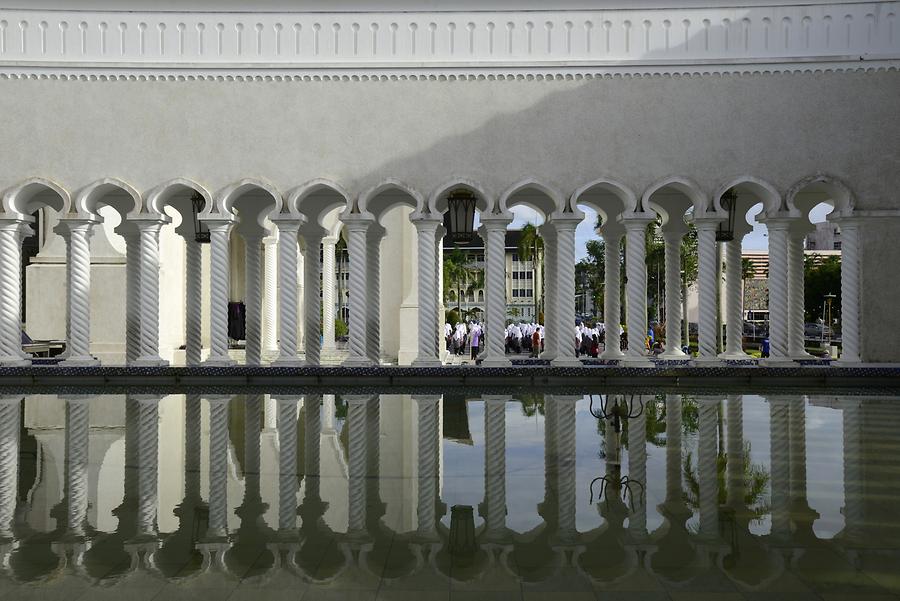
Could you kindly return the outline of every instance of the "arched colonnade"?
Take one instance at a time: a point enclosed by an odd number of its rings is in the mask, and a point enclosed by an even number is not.
[[[834,208],[828,218],[842,227],[842,362],[860,362],[860,218],[854,217],[852,193],[839,179],[819,174],[801,180],[783,192],[759,177],[733,177],[708,193],[687,177],[665,177],[639,193],[614,179],[598,178],[566,194],[533,178],[522,180],[498,194],[470,179],[453,177],[427,194],[391,177],[371,188],[353,192],[330,180],[316,179],[284,192],[262,179],[242,179],[214,193],[191,179],[176,178],[142,193],[120,179],[104,178],[72,193],[49,179],[33,178],[5,191],[0,219],[0,366],[29,364],[20,344],[22,240],[31,233],[32,214],[40,209],[54,210],[61,216],[55,230],[66,242],[66,366],[97,365],[90,352],[90,240],[103,205],[113,207],[123,219],[116,231],[126,240],[126,362],[132,365],[164,365],[159,352],[159,233],[171,220],[164,209],[170,205],[184,217],[176,232],[184,238],[186,262],[185,341],[187,365],[201,363],[202,277],[210,280],[210,347],[206,365],[232,366],[228,351],[229,240],[233,230],[246,242],[247,364],[261,364],[263,327],[275,328],[273,319],[263,324],[263,299],[267,290],[270,310],[277,306],[278,357],[274,366],[319,365],[321,348],[318,336],[305,335],[303,360],[299,355],[298,247],[302,249],[304,332],[319,332],[324,323],[325,340],[333,341],[333,287],[321,286],[321,274],[333,278],[335,233],[324,226],[324,216],[339,209],[350,257],[350,353],[345,365],[366,366],[380,363],[379,296],[380,243],[387,231],[380,220],[389,209],[405,204],[417,234],[418,351],[414,366],[440,366],[441,248],[449,193],[462,188],[475,194],[486,261],[486,348],[481,355],[485,366],[506,366],[503,329],[506,317],[505,231],[513,219],[512,207],[525,205],[539,211],[545,219],[540,229],[546,248],[545,358],[559,366],[580,365],[569,342],[575,318],[575,229],[584,217],[579,205],[598,211],[609,265],[618,263],[619,242],[626,239],[626,323],[629,341],[627,355],[611,344],[602,357],[633,365],[649,365],[642,340],[647,329],[645,238],[647,225],[659,219],[666,249],[667,327],[681,332],[680,246],[690,220],[698,231],[699,281],[699,362],[746,358],[739,337],[729,337],[724,354],[716,353],[718,303],[725,303],[729,323],[742,323],[743,301],[740,292],[741,239],[752,227],[743,217],[754,205],[764,205],[757,219],[768,227],[771,362],[785,363],[806,357],[803,348],[803,238],[812,229],[807,216],[814,205],[828,201]],[[724,249],[728,290],[720,300],[716,231],[729,215],[721,199],[728,193],[736,204],[734,238]],[[200,247],[193,232],[192,194],[204,200],[199,219],[210,231],[210,273],[202,274]],[[269,270],[264,281],[261,266],[262,248],[273,263],[277,251],[278,297]],[[605,294],[604,317],[621,315],[619,295]],[[663,358],[684,358],[677,335],[669,337]],[[621,289],[618,269],[606,269],[606,290]],[[607,318],[607,337],[615,341],[619,334],[619,319]]]

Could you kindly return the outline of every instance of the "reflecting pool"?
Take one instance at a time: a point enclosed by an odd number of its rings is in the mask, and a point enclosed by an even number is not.
[[[67,394],[11,395],[0,398],[0,594],[3,599],[673,599],[690,599],[702,591],[724,599],[876,599],[900,597],[900,396],[785,392],[774,394],[553,394],[534,389],[500,394],[320,394]]]

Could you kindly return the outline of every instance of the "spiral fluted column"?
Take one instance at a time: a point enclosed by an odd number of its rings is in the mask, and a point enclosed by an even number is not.
[[[141,355],[141,238],[140,231],[135,227],[134,222],[125,221],[117,230],[124,237],[126,244],[126,298],[125,313],[126,347],[125,351],[127,364],[133,364]]]
[[[65,396],[65,442],[66,446],[65,461],[65,484],[67,528],[67,535],[76,538],[84,537],[87,524],[88,496],[89,413],[91,396],[83,395]]]
[[[304,240],[306,245],[303,264],[304,274],[304,338],[305,364],[313,366],[320,365],[321,351],[320,335],[322,326],[321,299],[322,276],[321,247],[324,230],[308,226],[303,231]]]
[[[865,494],[863,476],[863,456],[862,409],[859,398],[842,401],[843,472],[844,494],[844,506],[842,511],[845,524],[841,537],[852,542],[861,542],[865,532]]]
[[[154,536],[156,532],[158,497],[158,442],[159,438],[158,427],[159,416],[158,412],[159,396],[151,395],[135,395],[133,399],[137,402],[138,420],[137,467],[138,471],[138,509],[137,532],[139,536]]]
[[[246,267],[244,283],[246,287],[244,293],[244,297],[246,305],[246,361],[247,365],[260,365],[262,361],[262,267],[260,247],[262,236],[244,236],[245,248],[245,258],[244,263]]]
[[[227,470],[228,444],[229,440],[228,423],[229,403],[232,396],[208,396],[209,412],[209,484],[208,502],[209,508],[207,538],[219,538],[227,536]]]
[[[303,221],[295,219],[290,220],[277,219],[273,220],[278,230],[278,333],[279,358],[273,364],[279,366],[300,366],[302,362],[297,355],[298,349],[298,241],[299,231]]]
[[[841,228],[841,332],[842,346],[839,364],[853,364],[861,362],[860,318],[861,310],[860,297],[861,293],[860,280],[860,257],[859,222],[851,219],[843,219],[838,222]]]
[[[0,295],[0,366],[26,366],[31,364],[30,359],[22,352],[21,339],[21,269],[22,257],[21,248],[24,237],[33,231],[26,223],[16,220],[1,220],[0,225]]]
[[[789,408],[788,399],[784,397],[773,396],[768,399],[770,410],[770,446],[771,492],[771,528],[772,536],[777,540],[787,539],[790,535],[790,452],[789,429]]]
[[[719,399],[699,397],[697,401],[699,405],[699,436],[697,469],[699,474],[699,495],[700,535],[705,538],[714,538],[718,532],[718,495],[717,458],[717,424]]]
[[[478,232],[485,245],[485,333],[485,349],[481,355],[483,367],[505,367],[511,365],[505,354],[506,286],[506,267],[505,244],[506,228],[510,221],[506,219],[498,219],[492,216],[482,216],[482,224]]]
[[[366,334],[368,330],[368,312],[366,306],[368,295],[368,283],[369,275],[367,271],[368,262],[367,255],[366,233],[372,220],[350,216],[342,218],[347,228],[347,251],[350,257],[350,273],[349,298],[350,320],[349,326],[350,332],[350,356],[344,361],[343,365],[365,367],[373,364],[367,352]]]
[[[17,504],[20,438],[22,395],[0,396],[0,543],[13,538],[13,525]]]
[[[682,316],[681,306],[682,302],[681,249],[684,229],[662,229],[665,247],[665,333],[665,351],[661,356],[668,359],[675,359],[687,357],[681,348]]]
[[[550,224],[555,230],[556,253],[554,266],[556,271],[556,289],[555,287],[557,322],[560,335],[556,356],[552,361],[553,366],[579,366],[583,364],[575,357],[575,342],[574,333],[576,309],[575,302],[575,230],[582,219],[567,214],[551,219]]]
[[[666,439],[666,449],[665,453],[666,461],[665,467],[666,471],[666,484],[665,503],[669,505],[682,504],[682,476],[681,472],[682,460],[682,398],[678,394],[666,395],[666,421],[665,425]]]
[[[604,255],[604,310],[605,348],[601,358],[616,360],[621,359],[624,355],[621,350],[620,340],[622,332],[621,323],[621,284],[620,261],[620,246],[623,234],[619,223],[608,223],[600,230],[605,242]]]
[[[506,528],[506,463],[505,459],[506,447],[506,430],[505,419],[506,403],[509,398],[505,395],[486,395],[484,399],[485,425],[485,502],[486,510],[484,515],[488,537],[501,537]]]
[[[544,242],[544,269],[545,291],[544,324],[545,328],[544,351],[538,356],[542,359],[551,361],[557,357],[561,331],[560,326],[559,313],[557,307],[558,297],[557,293],[558,271],[556,267],[558,246],[556,240],[556,230],[548,224],[539,226],[538,231]],[[565,329],[568,334],[574,327],[574,322],[571,327]]]
[[[298,490],[297,469],[297,411],[298,397],[277,397],[277,421],[279,460],[279,496],[278,527],[279,533],[288,533],[296,530],[297,520],[297,494]]]
[[[381,324],[380,305],[380,243],[387,231],[377,223],[372,223],[367,232],[367,247],[366,262],[368,275],[367,280],[367,294],[366,349],[367,355],[371,362],[377,365],[381,363],[381,349],[380,330]]]
[[[322,255],[323,259],[322,272],[323,349],[331,351],[336,350],[335,335],[335,280],[336,276],[335,267],[335,253],[337,238],[327,237],[322,240]]]
[[[202,355],[202,249],[201,245],[192,238],[185,238],[186,271],[185,300],[186,313],[185,318],[185,347],[186,365],[191,366],[201,365]]]
[[[698,219],[694,220],[698,231],[698,276],[699,298],[698,333],[698,359],[702,361],[717,361],[718,298],[720,269],[718,262],[717,254],[716,230],[720,221],[709,219]]]
[[[575,405],[583,396],[562,396],[554,395],[552,399],[553,403],[550,410],[556,412],[556,446],[558,527],[557,534],[560,543],[573,543],[577,537],[576,520],[576,424]]]
[[[417,431],[417,447],[418,459],[417,478],[418,482],[417,517],[417,533],[420,537],[433,538],[436,534],[436,512],[438,477],[438,454],[440,442],[440,434],[438,430],[438,411],[441,398],[439,395],[413,395],[412,399],[416,401],[418,414]]]
[[[629,441],[628,450],[628,479],[640,486],[633,488],[632,499],[634,506],[633,511],[629,518],[629,530],[634,540],[641,540],[647,535],[647,512],[646,499],[647,477],[646,425],[647,411],[647,406],[635,417],[629,419],[627,424]],[[645,402],[643,398],[638,395],[638,402]]]
[[[359,395],[345,397],[348,407],[346,426],[349,430],[348,469],[348,501],[349,505],[348,532],[358,534],[364,531],[366,524],[366,480],[368,463],[367,454],[368,430],[366,422],[367,405],[370,401],[370,396]]]
[[[626,231],[626,294],[627,298],[626,317],[628,348],[624,361],[633,364],[651,365],[646,358],[645,338],[647,333],[647,283],[646,258],[646,229],[652,218],[648,217],[635,217],[623,220]]]
[[[764,221],[768,229],[769,237],[769,269],[768,280],[769,296],[768,300],[769,320],[770,362],[788,362],[789,349],[788,344],[788,317],[787,313],[788,301],[788,221],[768,219]]]
[[[304,398],[303,404],[305,415],[304,452],[305,494],[307,498],[318,499],[320,488],[320,442],[322,431],[323,395],[315,394],[307,394]]]
[[[790,445],[790,493],[792,502],[805,504],[807,499],[806,441],[806,409],[804,396],[796,396],[789,401]]]
[[[83,366],[98,365],[99,361],[90,354],[90,286],[91,270],[89,242],[93,232],[94,221],[87,219],[63,218],[55,230],[64,238],[67,248],[67,259],[69,271],[69,287],[67,293],[67,302],[69,327],[68,356],[60,365],[71,366]]]
[[[270,235],[263,239],[264,273],[263,318],[263,351],[269,359],[278,352],[277,331],[277,322],[278,300],[277,296],[278,276],[277,270],[278,254],[278,241],[276,236]]]
[[[743,350],[743,315],[744,311],[743,300],[742,255],[742,237],[737,237],[733,240],[725,243],[726,299],[726,349],[721,358],[734,359],[745,359],[749,357]]]
[[[140,233],[140,292],[140,306],[141,354],[134,364],[148,366],[160,366],[169,364],[159,356],[159,306],[160,302],[159,287],[160,262],[159,251],[159,233],[165,221],[155,220],[136,220],[135,225]]]
[[[184,488],[185,505],[195,505],[199,502],[201,497],[200,492],[201,488],[200,475],[201,477],[202,400],[200,395],[195,393],[187,393],[185,397],[185,422],[184,426],[185,446],[185,479]]]
[[[214,366],[229,366],[235,363],[228,355],[228,315],[230,264],[229,246],[230,236],[234,223],[229,220],[204,220],[210,231],[210,353],[204,364]]]
[[[413,220],[417,232],[418,300],[418,354],[412,365],[422,367],[429,367],[442,365],[439,356],[439,341],[438,334],[439,326],[438,315],[439,293],[437,285],[435,237],[441,220],[422,218]]]
[[[800,359],[809,358],[811,355],[805,351],[804,286],[804,252],[803,248],[805,232],[791,232],[788,237],[788,344],[789,354],[792,359]]]
[[[732,509],[742,509],[745,502],[744,469],[745,461],[744,455],[743,418],[742,395],[729,395],[727,399],[726,422],[727,426],[726,451],[728,460],[726,477],[727,503]]]

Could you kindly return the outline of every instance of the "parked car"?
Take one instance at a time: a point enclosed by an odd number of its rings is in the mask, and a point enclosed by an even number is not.
[[[810,339],[820,339],[824,337],[830,337],[832,334],[831,328],[822,324],[814,323],[804,323],[804,337]]]

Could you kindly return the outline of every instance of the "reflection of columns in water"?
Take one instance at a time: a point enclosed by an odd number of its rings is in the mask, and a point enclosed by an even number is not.
[[[806,453],[805,408],[805,401],[803,397],[792,398],[789,404],[790,444],[790,494],[792,501],[805,503],[807,498]]]
[[[716,536],[718,528],[718,484],[716,458],[717,452],[717,423],[719,402],[718,398],[709,398],[699,397],[699,443],[697,468],[699,481],[699,497],[700,531],[701,537],[710,538]]]
[[[297,494],[298,487],[297,472],[297,397],[278,397],[276,401],[277,405],[277,425],[279,456],[279,499],[278,530],[282,533],[292,532],[296,528]]]
[[[771,489],[772,535],[777,538],[787,538],[790,533],[790,517],[789,512],[790,490],[790,471],[789,416],[788,401],[783,397],[773,396],[769,398],[770,412],[770,437]]]
[[[556,435],[557,492],[558,512],[558,536],[562,542],[571,542],[577,534],[576,525],[576,434],[575,405],[577,401],[582,400],[582,396],[566,396],[554,395],[552,409],[556,414]]]
[[[201,398],[199,394],[188,393],[185,399],[185,464],[184,483],[185,492],[184,496],[186,504],[193,504],[199,502],[201,498],[201,487],[200,483],[201,471]]]
[[[368,520],[376,520],[384,516],[384,505],[380,498],[380,397],[376,395],[366,404],[366,430],[367,446],[366,461],[367,467],[366,478],[367,494],[366,492],[367,514]]]
[[[745,504],[744,469],[745,459],[744,455],[743,432],[742,395],[729,395],[727,399],[727,412],[726,416],[727,430],[726,442],[727,464],[726,482],[727,498],[727,503],[733,510],[741,509]]]
[[[647,459],[646,442],[646,415],[647,409],[646,407],[635,417],[630,417],[627,424],[629,441],[628,452],[628,479],[640,486],[632,486],[632,498],[634,505],[634,510],[629,520],[629,530],[635,540],[639,540],[646,536],[647,513],[646,508],[646,489],[647,485],[646,466]],[[637,397],[639,403],[643,402],[642,397]]]
[[[65,437],[66,449],[65,472],[66,476],[65,487],[67,514],[67,531],[70,536],[80,537],[85,535],[86,517],[88,506],[87,490],[88,482],[89,405],[90,397],[86,395],[65,396]]]
[[[305,464],[304,468],[305,478],[305,493],[307,497],[318,499],[320,488],[320,439],[322,431],[322,425],[321,414],[323,410],[322,405],[323,395],[307,394],[304,399],[303,405],[305,414],[304,450]],[[334,395],[324,395],[326,397],[330,397],[332,412],[331,416],[333,420],[333,411]]]
[[[438,474],[437,470],[438,448],[440,441],[440,434],[438,430],[438,409],[441,399],[440,395],[412,395],[417,404],[418,416],[418,473],[418,505],[417,509],[418,525],[417,529],[419,536],[430,537],[434,535],[436,526],[436,513]]]
[[[321,426],[323,431],[333,432],[335,428],[335,395],[331,394],[326,394],[321,396],[322,404],[322,424]]]
[[[138,420],[137,466],[138,474],[138,535],[155,536],[158,501],[158,404],[161,397],[153,395],[142,395],[133,397],[137,404]]]
[[[227,466],[228,444],[228,418],[230,395],[208,396],[209,412],[209,434],[210,438],[209,449],[209,490],[208,497],[209,513],[207,538],[223,537],[227,535]]]
[[[19,452],[19,431],[21,424],[21,410],[22,396],[0,396],[0,539],[10,539],[12,535],[12,527],[17,503]]]
[[[504,395],[486,395],[484,398],[485,424],[485,514],[486,528],[489,536],[499,534],[506,528],[506,464],[505,460],[506,440],[505,410],[508,397]]]
[[[349,429],[349,470],[348,485],[349,509],[348,532],[357,533],[364,531],[366,524],[366,502],[367,440],[368,436],[366,420],[367,414],[366,405],[371,402],[371,397],[366,395],[355,395],[344,397],[348,404],[348,412],[345,426]]]
[[[555,510],[556,506],[554,496],[557,486],[556,439],[556,431],[557,417],[551,395],[544,395],[545,401],[544,437],[545,479],[544,486],[545,490],[541,512],[542,517],[548,526],[552,526],[557,517]]]
[[[842,414],[843,422],[843,459],[844,503],[843,512],[845,525],[843,537],[849,541],[858,541],[863,533],[865,514],[863,502],[863,491],[862,470],[861,409],[859,400],[844,401]]]
[[[669,505],[680,504],[682,500],[681,455],[682,449],[682,400],[680,395],[666,395],[666,488],[665,503]]]
[[[262,517],[268,506],[262,501],[260,480],[261,476],[261,434],[263,422],[264,394],[248,394],[245,403],[244,428],[244,494],[241,506],[236,509],[235,513],[240,517],[242,531],[254,528],[263,528]]]

